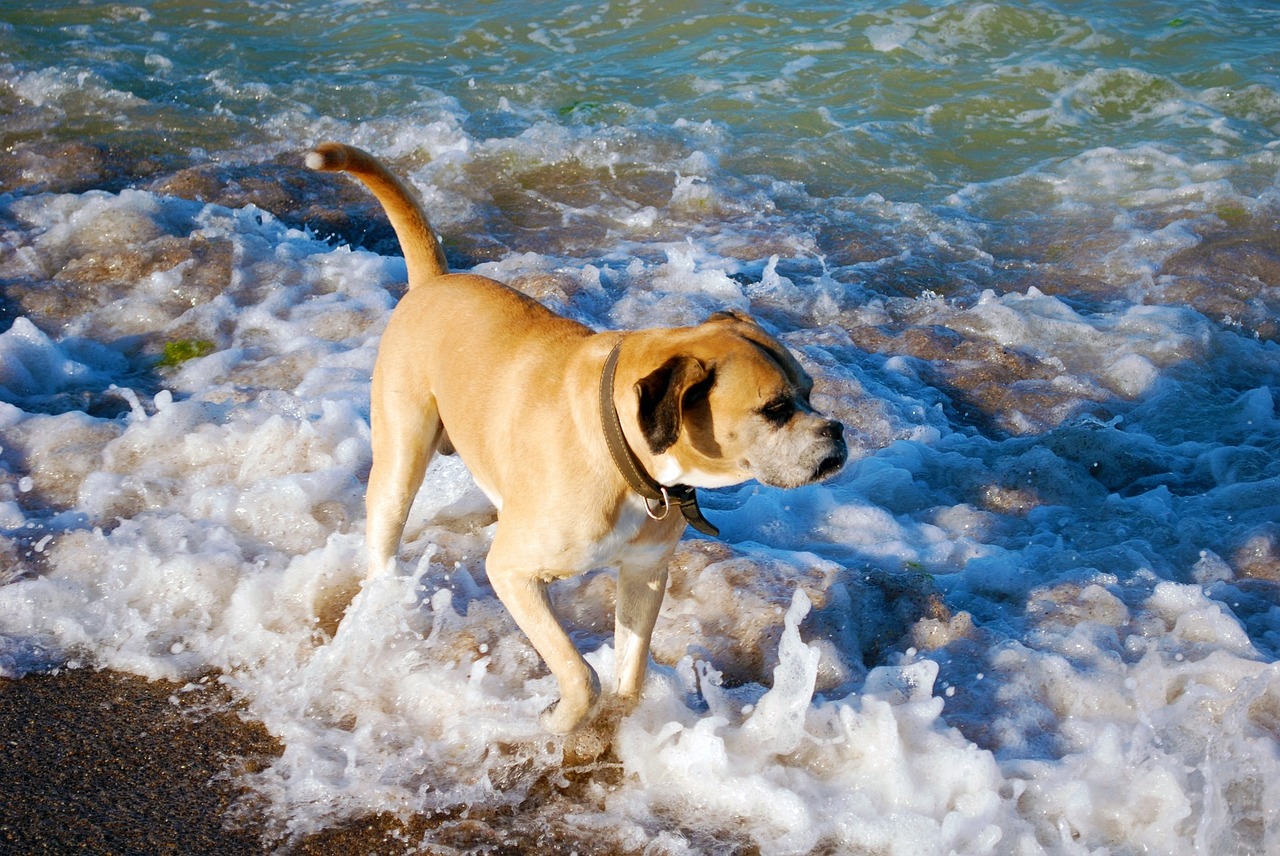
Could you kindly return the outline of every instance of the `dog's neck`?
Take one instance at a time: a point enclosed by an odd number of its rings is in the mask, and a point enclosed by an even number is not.
[[[652,477],[644,468],[625,438],[619,416],[614,403],[614,381],[622,342],[621,338],[611,351],[605,362],[600,381],[600,410],[601,422],[609,452],[619,472],[632,490],[644,498],[649,516],[656,520],[664,519],[670,511],[672,502],[676,503],[687,522],[700,532],[713,537],[718,536],[719,530],[703,517],[697,501],[696,489],[687,485],[664,486]]]

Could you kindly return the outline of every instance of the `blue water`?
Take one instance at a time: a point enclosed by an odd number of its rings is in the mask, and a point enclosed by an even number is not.
[[[486,3],[479,12],[375,4],[49,4],[5,10],[1,49],[15,77],[50,68],[72,80],[87,72],[112,90],[141,100],[112,115],[66,108],[57,137],[85,132],[151,134],[149,116],[174,124],[150,143],[165,153],[181,154],[189,136],[206,139],[213,154],[247,142],[285,142],[287,135],[271,118],[315,123],[424,122],[433,112],[454,116],[475,137],[512,136],[536,121],[613,128],[686,139],[705,122],[722,133],[726,169],[803,183],[819,196],[878,193],[904,201],[940,202],[948,191],[1012,176],[1098,148],[1152,143],[1192,161],[1239,159],[1272,143],[1280,111],[1274,99],[1276,10],[1263,4],[1084,3],[814,4],[626,4],[555,7],[515,2]],[[29,105],[14,105],[15,121],[26,119]]]
[[[48,3],[0,8],[0,607],[0,675],[87,664],[156,678],[221,680],[287,749],[247,783],[256,797],[244,814],[275,844],[376,812],[437,820],[402,843],[479,850],[502,838],[612,853],[1280,853],[1280,416],[1280,8],[1262,3],[803,3],[403,4],[376,3]],[[337,138],[375,152],[419,189],[454,266],[496,277],[597,328],[690,324],[725,306],[752,312],[796,350],[817,381],[814,403],[846,422],[854,460],[831,482],[788,493],[751,485],[709,493],[703,504],[723,538],[688,537],[678,550],[644,703],[611,737],[611,752],[568,786],[559,744],[535,725],[555,692],[486,584],[483,562],[493,515],[456,460],[429,475],[401,555],[406,574],[356,601],[369,636],[320,644],[325,587],[360,574],[369,368],[405,273],[392,236],[359,188],[300,168],[309,145]],[[608,575],[562,584],[559,607],[602,676],[612,668]]]

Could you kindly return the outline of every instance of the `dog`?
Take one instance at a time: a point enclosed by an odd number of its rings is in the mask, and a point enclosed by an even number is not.
[[[694,327],[598,332],[553,312],[525,294],[484,276],[450,272],[440,243],[416,197],[371,154],[332,141],[309,151],[304,162],[313,170],[348,173],[360,180],[381,203],[397,235],[407,264],[408,286],[381,338],[371,385],[372,468],[368,479],[366,535],[370,578],[392,571],[408,513],[433,454],[458,454],[499,515],[485,567],[493,589],[556,679],[560,698],[541,715],[548,732],[568,734],[587,719],[600,697],[600,681],[559,622],[548,598],[548,583],[605,567],[616,567],[616,694],[622,706],[632,706],[642,690],[654,626],[665,591],[668,561],[687,523],[715,535],[698,508],[696,489],[728,486],[752,479],[788,489],[824,479],[843,467],[848,453],[841,424],[816,412],[810,404],[812,381],[792,354],[747,314],[721,311]]]

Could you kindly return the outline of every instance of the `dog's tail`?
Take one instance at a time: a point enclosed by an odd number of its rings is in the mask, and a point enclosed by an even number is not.
[[[325,142],[306,155],[305,162],[308,168],[320,171],[345,171],[357,177],[381,203],[395,231],[405,257],[408,270],[408,285],[410,290],[423,281],[449,272],[448,266],[439,242],[422,207],[404,184],[375,158],[361,149],[335,142]]]

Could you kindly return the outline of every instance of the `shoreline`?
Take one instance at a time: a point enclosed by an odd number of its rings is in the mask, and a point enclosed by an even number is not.
[[[183,685],[83,667],[0,681],[0,730],[5,736],[0,761],[0,791],[10,799],[0,820],[0,851],[29,854],[83,852],[109,854],[262,854],[279,850],[286,842],[264,840],[249,819],[235,819],[247,790],[236,785],[233,774],[280,753],[281,747],[260,724],[241,720],[219,688],[178,694]],[[401,854],[415,851],[407,842],[395,840],[401,824],[392,818],[372,816],[308,836],[285,850],[302,854]]]
[[[193,714],[191,705],[171,702],[182,686],[84,667],[0,681],[0,729],[6,737],[0,769],[0,791],[11,799],[0,821],[0,849],[26,853],[96,852],[119,853],[167,852],[245,854],[263,853],[263,844],[254,832],[223,825],[242,793],[226,773],[230,765],[278,753],[280,748],[263,728],[225,711]],[[198,693],[206,701],[211,693]]]
[[[291,842],[262,836],[265,819],[253,815],[251,792],[235,783],[238,773],[251,771],[282,752],[282,747],[258,722],[242,720],[224,689],[213,684],[202,690],[181,692],[188,684],[148,680],[119,672],[83,668],[31,674],[19,679],[0,679],[0,792],[9,798],[0,819],[0,852],[31,854],[164,854],[235,856],[281,852],[311,856],[485,853],[506,856],[535,852],[611,853],[596,843],[566,840],[562,830],[546,830],[536,838],[484,810],[444,831],[440,820],[418,815],[404,822],[391,815],[370,815],[346,821]],[[432,828],[442,832],[436,845],[422,842]]]

